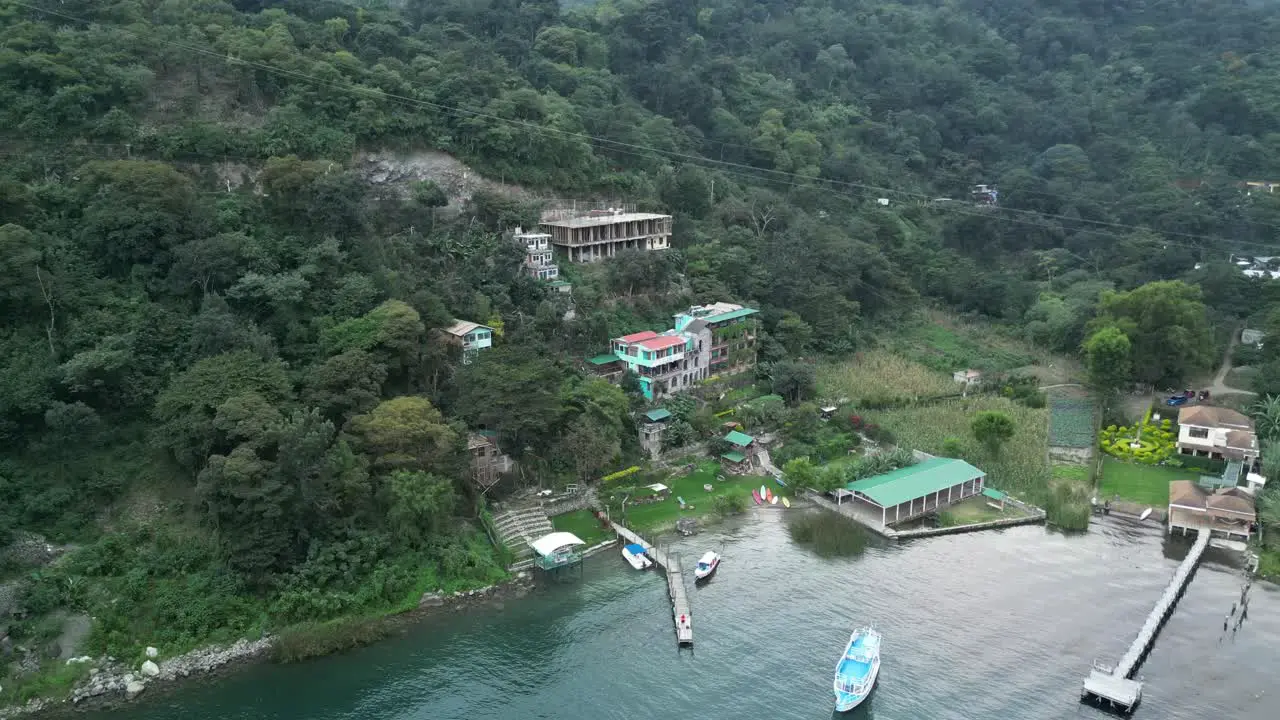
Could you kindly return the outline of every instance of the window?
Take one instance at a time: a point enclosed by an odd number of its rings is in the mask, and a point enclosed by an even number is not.
[[[1207,439],[1209,436],[1209,432],[1207,428],[1190,427],[1189,436],[1193,438],[1202,439]]]

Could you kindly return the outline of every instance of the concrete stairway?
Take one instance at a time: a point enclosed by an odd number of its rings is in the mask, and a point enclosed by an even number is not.
[[[493,517],[493,524],[501,542],[512,552],[518,562],[529,558],[534,554],[528,543],[554,531],[551,523],[540,506],[532,506],[505,511]]]

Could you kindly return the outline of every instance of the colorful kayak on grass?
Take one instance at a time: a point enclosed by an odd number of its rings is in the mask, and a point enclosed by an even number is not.
[[[781,500],[784,507],[789,508],[791,507],[791,504],[788,498],[784,497],[783,496]]]
[[[762,484],[759,489],[759,493],[763,500],[767,495],[767,487]]]
[[[780,496],[771,495],[769,502],[772,504],[776,505],[778,503],[779,497]]]
[[[753,499],[756,505],[760,505],[762,503],[762,499],[758,490],[752,489],[752,495]]]
[[[774,497],[775,497],[771,490],[767,490],[764,496],[763,496],[766,501],[773,502]]]

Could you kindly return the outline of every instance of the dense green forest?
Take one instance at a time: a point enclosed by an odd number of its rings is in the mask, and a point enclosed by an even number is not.
[[[1173,387],[1215,365],[1233,328],[1253,322],[1280,338],[1279,283],[1244,277],[1232,255],[1280,255],[1280,193],[1242,190],[1242,181],[1280,181],[1280,20],[1272,3],[1236,1],[708,0],[499,0],[0,0],[0,488],[0,546],[31,531],[76,550],[39,573],[0,557],[0,580],[20,578],[25,619],[0,628],[30,642],[57,632],[40,619],[63,607],[94,615],[93,650],[121,652],[145,643],[181,647],[266,627],[391,609],[430,589],[483,584],[502,576],[502,560],[476,524],[484,503],[465,483],[467,429],[491,428],[527,471],[526,481],[553,484],[595,478],[638,456],[633,392],[584,375],[576,363],[622,332],[665,327],[673,310],[697,302],[738,301],[762,308],[761,381],[791,382],[796,358],[858,351],[929,303],[992,319],[1048,350],[1084,354],[1095,383],[1109,390],[1135,381]],[[619,199],[676,216],[674,250],[659,256],[628,254],[599,267],[569,269],[574,303],[519,273],[522,251],[505,233],[537,222],[537,196]],[[448,151],[486,176],[521,185],[533,195],[481,192],[459,204],[434,183],[368,184],[352,162],[357,151]],[[436,332],[459,317],[502,328],[496,348],[463,366]],[[1253,356],[1259,390],[1280,392],[1280,339]],[[999,184],[997,208],[970,202],[971,185]]]

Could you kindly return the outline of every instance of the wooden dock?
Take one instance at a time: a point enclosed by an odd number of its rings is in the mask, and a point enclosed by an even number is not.
[[[1206,529],[1199,529],[1195,543],[1176,571],[1173,578],[1148,616],[1140,632],[1116,666],[1106,666],[1095,661],[1094,667],[1084,682],[1081,694],[1082,699],[1096,701],[1125,712],[1131,712],[1140,701],[1142,694],[1142,682],[1132,678],[1153,645],[1156,637],[1189,583],[1193,573],[1209,543],[1211,532]]]
[[[693,646],[692,616],[690,605],[678,556],[673,556],[654,547],[643,538],[629,529],[614,522],[609,522],[614,531],[628,543],[635,543],[644,547],[648,556],[665,571],[672,608],[673,622],[675,626],[678,646]]]

